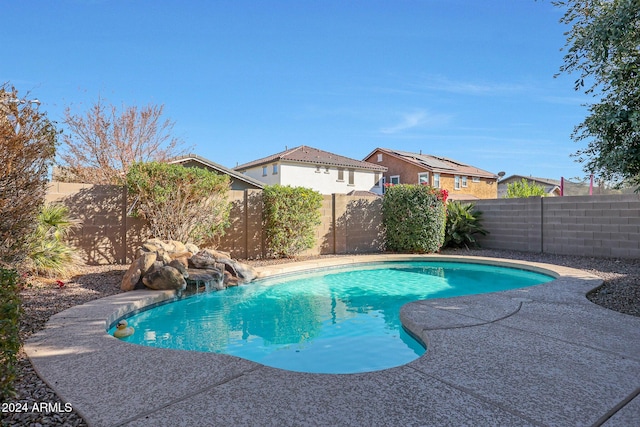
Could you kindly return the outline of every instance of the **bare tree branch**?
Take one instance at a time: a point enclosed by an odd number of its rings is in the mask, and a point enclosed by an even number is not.
[[[122,184],[130,166],[137,162],[164,161],[186,152],[180,149],[183,145],[183,141],[173,135],[174,122],[168,119],[163,119],[164,105],[149,105],[142,107],[123,105],[120,110],[99,97],[86,113],[74,113],[70,107],[66,108],[64,121],[68,128],[68,133],[63,134],[62,140],[65,148],[60,155],[61,164],[67,176],[66,180],[74,180],[87,183],[100,184]]]

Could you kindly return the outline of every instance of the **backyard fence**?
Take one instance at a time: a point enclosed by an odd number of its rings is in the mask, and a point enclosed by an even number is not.
[[[479,238],[481,246],[489,248],[601,257],[640,258],[640,196],[636,194],[625,195],[529,198],[525,199],[490,199],[474,201],[477,209],[483,212],[483,225],[491,234]],[[82,221],[82,226],[73,233],[71,243],[79,249],[85,262],[89,264],[127,263],[133,260],[137,248],[150,236],[144,222],[127,215],[126,195],[123,187],[51,182],[47,196],[47,202],[61,202],[68,206],[73,217]],[[316,230],[316,246],[301,255],[371,253],[383,250],[384,240],[382,224],[382,198],[374,196],[350,196],[342,194],[325,195],[321,210],[321,223]],[[234,258],[251,259],[266,257],[265,237],[262,226],[262,198],[260,190],[235,190],[228,193],[231,204],[230,226],[218,243],[218,248],[230,252]]]

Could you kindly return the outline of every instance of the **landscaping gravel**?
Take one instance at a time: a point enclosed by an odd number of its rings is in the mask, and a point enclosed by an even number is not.
[[[128,266],[112,265],[114,266],[87,266],[80,268],[77,275],[63,282],[62,286],[54,280],[46,280],[36,281],[22,290],[21,295],[24,313],[20,325],[20,334],[23,341],[36,332],[42,329],[50,316],[71,307],[96,299],[120,293],[120,282]],[[594,258],[493,250],[483,250],[444,250],[442,254],[451,254],[505,258],[561,265],[585,270],[604,279],[604,285],[587,296],[590,300],[609,309],[640,317],[640,260]],[[65,405],[50,387],[38,377],[25,354],[20,351],[17,369],[18,380],[15,384],[18,396],[9,403],[32,409],[36,403],[58,404],[64,410]],[[0,420],[3,426],[86,426],[85,421],[75,412],[43,412],[28,410],[24,412],[0,412]],[[256,266],[290,262],[290,260],[260,260],[246,262]]]

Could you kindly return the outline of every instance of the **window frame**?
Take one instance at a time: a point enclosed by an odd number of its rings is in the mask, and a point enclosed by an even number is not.
[[[278,169],[278,163],[274,163],[273,165],[272,163],[272,173],[273,175],[277,175],[279,171],[278,172],[279,167]]]
[[[389,183],[392,185],[399,185],[400,183],[400,175],[394,175],[389,177]],[[397,182],[394,183],[394,178],[397,179]]]
[[[429,180],[429,172],[420,172],[416,175],[418,175],[418,184],[423,185],[429,185],[430,181]],[[424,178],[422,177],[426,176],[426,180],[422,181],[421,178]]]
[[[454,190],[460,190],[461,188],[461,179],[460,175],[454,175]]]
[[[262,167],[262,176],[267,176],[267,172],[268,166],[266,166],[266,165]]]
[[[354,186],[355,184],[355,170],[353,169],[348,169],[348,185],[350,186]]]
[[[440,188],[440,180],[441,176],[440,173],[434,173],[432,174],[433,186],[435,188]]]
[[[336,181],[339,182],[344,182],[344,168],[338,168],[338,177]]]
[[[462,188],[467,188],[468,186],[468,176],[462,176],[461,179],[461,184]]]

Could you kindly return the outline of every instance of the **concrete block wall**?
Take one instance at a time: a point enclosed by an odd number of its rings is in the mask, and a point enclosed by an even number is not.
[[[477,200],[475,208],[483,212],[483,225],[491,234],[479,237],[481,247],[523,251],[601,257],[640,258],[640,194],[624,195],[559,197],[555,198],[501,199]],[[126,215],[125,193],[123,187],[60,183],[55,182],[50,184],[46,202],[62,202],[69,207],[72,217],[82,220],[82,226],[71,235],[71,243],[79,249],[84,261],[90,264],[128,263],[134,259],[136,250],[150,234],[144,222]],[[342,194],[324,196],[321,211],[321,224],[316,228],[317,245],[302,255],[363,253],[383,251],[382,198],[350,196]],[[262,226],[262,194],[260,190],[230,191],[229,197],[232,204],[230,219],[231,225],[218,244],[219,249],[229,251],[234,258],[251,259],[265,258],[265,238]]]
[[[314,247],[302,252],[300,256],[311,256],[323,254],[339,254],[377,252],[381,250],[383,243],[381,207],[382,199],[374,196],[368,197],[349,196],[342,194],[324,195],[320,211],[321,222],[316,229],[316,243]],[[262,205],[261,192],[257,190],[247,190],[243,192],[231,192],[232,208],[230,217],[231,226],[220,242],[219,249],[230,252],[233,257],[254,259],[266,257],[265,237],[262,227]]]
[[[532,252],[542,252],[542,206],[540,198],[529,198],[527,199],[491,199],[474,201],[476,210],[482,211],[482,225],[490,233],[486,236],[477,236],[479,242],[482,247],[498,249],[527,251]]]
[[[133,218],[130,225],[124,220],[126,209],[123,187],[115,186],[52,182],[49,186],[45,201],[49,203],[64,203],[69,209],[71,217],[79,220],[82,224],[70,234],[70,243],[79,250],[81,256],[88,264],[105,264],[126,262],[127,250],[125,238],[126,230],[131,226],[132,230],[136,230],[139,225]]]
[[[581,196],[544,199],[544,251],[550,253],[603,257],[640,258],[640,195],[629,194],[627,195],[613,195],[592,197],[588,196]]]
[[[587,196],[481,200],[474,203],[477,209],[483,212],[483,225],[491,233],[487,236],[480,236],[479,241],[482,247],[559,254],[601,257],[640,258],[640,195],[634,194],[625,195]]]

